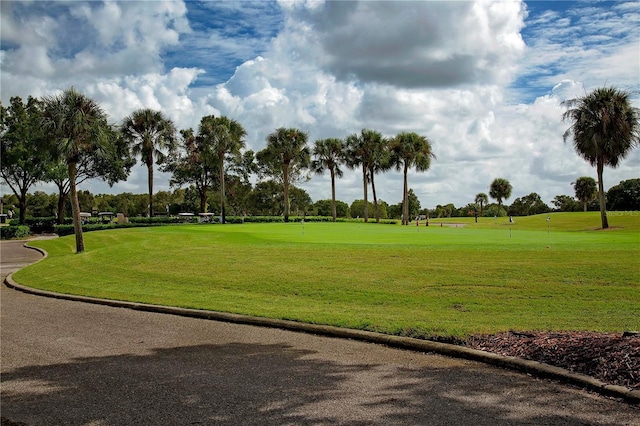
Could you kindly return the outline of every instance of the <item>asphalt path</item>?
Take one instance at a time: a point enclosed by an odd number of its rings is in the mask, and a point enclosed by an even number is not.
[[[3,424],[36,425],[309,425],[337,424],[354,425],[639,425],[640,409],[636,406],[565,385],[474,362],[343,339],[330,338],[289,331],[139,311],[29,295],[3,286],[0,293],[1,386],[0,391]],[[41,257],[37,252],[22,247],[22,242],[3,241],[0,248],[2,276]]]

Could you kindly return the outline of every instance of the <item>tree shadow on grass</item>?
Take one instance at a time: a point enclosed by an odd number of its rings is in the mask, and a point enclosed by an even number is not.
[[[433,367],[403,368],[366,364],[343,364],[314,358],[315,351],[295,349],[285,344],[265,345],[232,343],[220,345],[203,345],[154,350],[144,355],[125,355],[83,358],[70,363],[25,367],[2,373],[2,417],[29,425],[264,425],[347,424],[351,425],[430,424],[518,425],[523,424],[624,424],[626,417],[612,417],[595,404],[592,412],[571,410],[572,396],[561,392],[560,385],[556,394],[538,395],[529,378],[515,374],[501,375],[490,369],[457,367],[451,368]],[[605,400],[613,407],[621,405]]]

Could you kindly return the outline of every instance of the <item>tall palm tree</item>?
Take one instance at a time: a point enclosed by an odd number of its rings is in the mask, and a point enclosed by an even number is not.
[[[368,171],[367,154],[363,138],[359,135],[354,133],[346,137],[346,151],[345,162],[348,168],[353,169],[360,167],[362,168],[362,177],[364,196],[364,201],[363,218],[366,223],[368,220],[368,179],[367,175]]]
[[[171,150],[175,142],[176,130],[171,120],[165,117],[162,112],[149,109],[140,109],[135,111],[129,116],[124,119],[121,128],[121,132],[123,137],[131,147],[131,151],[134,156],[140,156],[142,161],[147,167],[148,172],[149,208],[149,217],[153,217],[153,185],[154,159],[160,165],[164,160],[166,151]]]
[[[511,195],[512,187],[508,180],[501,178],[495,178],[490,186],[489,196],[494,199],[496,199],[498,203],[498,215],[500,215],[502,203],[503,200],[508,199]]]
[[[410,168],[415,167],[417,171],[425,171],[429,169],[431,164],[431,160],[437,158],[433,152],[431,142],[425,137],[413,132],[402,132],[392,139],[390,145],[392,162],[398,171],[403,170],[403,200],[402,225],[409,225],[409,201],[408,197],[409,193],[407,175]]]
[[[322,174],[329,169],[331,180],[332,202],[332,218],[335,223],[337,216],[335,193],[335,177],[342,178],[343,172],[340,167],[344,160],[345,152],[345,146],[342,139],[334,138],[327,138],[329,139],[315,140],[312,155],[315,157],[311,164],[311,169],[318,174]]]
[[[360,134],[355,134],[349,135],[346,139],[346,150],[345,163],[351,170],[361,166],[363,179],[364,205],[363,217],[365,222],[368,222],[368,184],[371,180],[374,194],[374,201],[377,212],[377,198],[375,194],[374,174],[378,171],[382,170],[386,167],[384,159],[385,151],[385,141],[380,133],[376,131],[368,129],[362,129]]]
[[[586,212],[588,203],[596,198],[597,194],[597,183],[593,178],[589,177],[579,177],[573,184],[576,198],[583,203],[583,211]]]
[[[377,173],[386,171],[391,168],[389,146],[389,140],[382,137],[381,133],[373,130],[362,130],[362,136],[367,147],[369,159],[368,164],[368,173],[371,184],[374,203],[376,222],[379,222],[380,218],[379,207],[376,191],[374,178]]]
[[[571,121],[571,126],[565,131],[563,138],[565,142],[571,137],[575,151],[593,166],[596,166],[602,227],[604,229],[609,227],[606,211],[606,205],[603,181],[603,172],[604,166],[617,167],[622,159],[640,142],[640,114],[637,108],[632,107],[630,100],[631,93],[611,87],[604,87],[596,89],[583,97],[567,100],[561,104],[567,108],[562,117],[564,121]]]
[[[307,143],[307,134],[299,129],[293,128],[279,128],[275,131],[267,136],[267,147],[256,154],[256,158],[261,167],[261,174],[267,174],[280,179],[283,185],[284,199],[284,218],[285,222],[289,222],[290,208],[289,190],[291,182],[300,178],[308,168],[310,164],[310,153]]]
[[[85,156],[93,153],[107,150],[113,132],[107,121],[107,116],[95,101],[78,92],[72,87],[58,95],[44,98],[43,126],[53,138],[55,150],[58,157],[65,160],[68,170],[72,211],[76,245],[76,253],[83,253],[84,245],[76,183],[77,165]]]
[[[483,193],[478,193],[475,198],[475,203],[480,205],[480,216],[482,216],[483,209],[484,208],[482,207],[488,203],[488,198],[487,194]]]
[[[244,138],[246,135],[246,131],[236,120],[230,119],[224,116],[220,117],[215,117],[211,115],[202,118],[199,129],[199,138],[207,141],[204,145],[210,146],[213,155],[218,162],[219,172],[221,207],[221,222],[225,223],[226,219],[225,202],[226,202],[225,185],[225,171],[224,162],[227,157],[233,157],[237,158],[241,155],[240,151],[245,145]]]

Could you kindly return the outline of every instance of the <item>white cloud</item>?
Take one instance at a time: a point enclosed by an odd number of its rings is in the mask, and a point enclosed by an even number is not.
[[[516,68],[515,60],[521,55],[524,45],[519,33],[525,14],[521,2],[327,2],[321,7],[295,8],[293,13],[297,21],[302,20],[313,33],[313,37],[305,37],[305,41],[318,43],[319,47],[310,49],[324,69],[342,79],[382,83],[402,87],[445,87],[464,84],[492,83],[510,80]],[[317,57],[317,49],[324,53]]]

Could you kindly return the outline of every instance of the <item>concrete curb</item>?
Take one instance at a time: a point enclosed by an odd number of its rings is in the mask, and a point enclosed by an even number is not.
[[[630,390],[622,386],[611,385],[589,376],[535,361],[500,355],[456,345],[412,338],[389,335],[366,331],[329,326],[219,312],[121,301],[57,293],[28,287],[16,283],[9,273],[4,282],[8,287],[30,294],[54,298],[143,311],[264,327],[275,328],[324,336],[356,340],[410,350],[436,353],[453,357],[477,361],[504,368],[524,372],[535,376],[558,380],[609,396],[620,398],[632,404],[640,404],[640,390]],[[44,250],[26,245],[25,247],[39,251],[46,259],[47,254]]]

